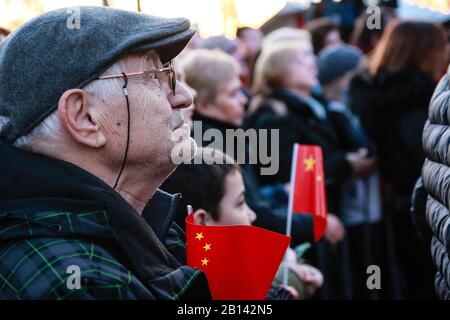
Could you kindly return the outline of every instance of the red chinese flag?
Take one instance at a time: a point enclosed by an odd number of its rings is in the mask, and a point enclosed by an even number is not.
[[[300,213],[313,215],[314,233],[315,242],[321,239],[326,229],[327,223],[327,210],[326,203],[325,180],[323,166],[323,157],[321,147],[295,144],[294,146],[293,163],[292,167],[294,171],[292,174],[291,189],[291,194],[290,209],[292,213]]]
[[[213,299],[218,300],[262,300],[266,298],[277,271],[290,242],[290,237],[257,227],[240,225],[228,226],[207,226],[194,224],[192,213],[186,219],[187,259],[187,264],[202,271],[206,274]]]

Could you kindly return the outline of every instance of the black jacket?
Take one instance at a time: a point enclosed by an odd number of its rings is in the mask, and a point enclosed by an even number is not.
[[[244,181],[246,189],[246,200],[248,204],[257,215],[254,225],[284,234],[286,230],[286,218],[287,208],[277,202],[262,196],[259,191],[260,186],[256,172],[249,163],[241,164]],[[308,215],[294,215],[293,222],[292,244],[296,245],[304,242],[313,241],[312,224],[312,218]],[[202,125],[202,134],[209,129],[216,129],[220,131],[225,138],[227,129],[237,130],[238,128],[228,123],[207,117],[194,112],[193,121],[201,121]],[[235,150],[234,155],[244,152],[248,155],[248,145],[245,150]],[[202,148],[207,146],[212,142],[202,141]],[[191,134],[195,137],[196,134],[194,130]]]
[[[181,264],[165,246],[172,248],[174,253],[184,251],[173,245],[180,244],[178,230],[172,222],[175,211],[177,198],[165,193],[158,191],[146,207],[142,217],[117,193],[95,176],[70,163],[22,151],[0,141],[0,299],[205,299],[210,298],[206,277],[199,271]],[[80,271],[81,288],[75,289],[67,287],[69,266],[78,266]]]
[[[429,102],[436,84],[432,78],[418,70],[407,69],[398,72],[390,73],[381,73],[375,76],[371,76],[366,73],[354,77],[351,82],[349,94],[349,100],[350,108],[359,116],[363,127],[375,145],[379,162],[381,174],[390,185],[397,196],[396,202],[398,207],[409,208],[410,198],[415,182],[419,176],[425,156],[422,149],[421,135],[427,116]]]
[[[449,152],[450,120],[449,108],[450,84],[450,67],[447,74],[439,83],[431,100],[429,111],[429,118],[425,126],[423,133],[423,147],[427,158],[422,169],[423,184],[428,196],[425,213],[426,219],[432,231],[431,250],[432,255],[437,271],[435,281],[436,290],[441,299],[450,299],[450,263],[449,259],[450,247],[450,229],[449,225],[450,217],[450,183],[450,156]]]
[[[318,118],[306,103],[290,92],[276,89],[271,98],[260,101],[254,111],[247,120],[247,126],[256,129],[279,129],[280,138],[279,145],[280,170],[275,176],[260,176],[262,184],[271,184],[279,182],[289,182],[293,147],[294,143],[309,145],[317,145],[322,147],[324,159],[324,168],[326,180],[328,209],[337,213],[340,183],[352,174],[351,166],[345,157],[346,151],[328,111],[325,101],[318,99],[324,106],[327,114],[324,119]]]

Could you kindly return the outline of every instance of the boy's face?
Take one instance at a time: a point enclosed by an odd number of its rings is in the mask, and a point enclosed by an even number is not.
[[[225,180],[225,193],[218,207],[219,219],[217,222],[210,219],[208,224],[213,225],[251,225],[256,219],[256,215],[248,206],[245,200],[245,189],[243,179],[241,173],[235,170],[228,174]]]

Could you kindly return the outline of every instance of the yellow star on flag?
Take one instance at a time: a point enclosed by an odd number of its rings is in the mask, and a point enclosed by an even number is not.
[[[304,162],[306,166],[306,172],[311,171],[313,170],[315,163],[315,159],[311,156],[308,157],[308,158],[304,160]]]
[[[204,238],[203,234],[201,233],[197,233],[195,239],[200,240]]]
[[[205,251],[211,250],[211,244],[206,243],[204,247],[203,247]]]
[[[205,259],[201,260],[202,264],[202,266],[204,266],[208,264],[209,260],[207,258],[203,258]]]

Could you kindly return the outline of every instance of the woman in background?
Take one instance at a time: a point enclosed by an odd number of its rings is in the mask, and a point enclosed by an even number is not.
[[[313,94],[313,89],[318,85],[316,57],[313,52],[312,45],[304,41],[288,41],[274,44],[273,46],[264,48],[256,63],[255,78],[253,89],[255,95],[250,103],[249,114],[246,122],[247,128],[262,129],[276,129],[279,133],[279,170],[275,175],[259,177],[265,191],[269,189],[276,190],[280,184],[285,185],[289,183],[292,154],[292,148],[295,143],[320,146],[323,151],[324,168],[326,180],[327,207],[330,212],[339,214],[340,189],[343,182],[348,178],[354,176],[365,175],[373,170],[375,162],[367,153],[366,149],[346,150],[345,145],[331,119],[327,102]],[[321,243],[315,247],[318,257],[317,264],[325,277],[324,289],[321,294],[323,298],[333,299],[342,298],[350,298],[348,282],[341,271],[340,260],[341,252],[340,247],[335,245],[343,239],[343,233],[337,233],[336,241],[331,242],[333,247]],[[342,226],[340,219],[329,213],[329,225],[336,224]],[[342,228],[332,228],[337,231]],[[325,234],[325,239],[330,238]],[[287,205],[287,195],[285,201]]]
[[[375,51],[370,63],[368,71],[357,76],[352,79],[349,92],[349,104],[351,109],[358,114],[362,125],[375,145],[381,173],[385,207],[388,219],[392,221],[396,255],[398,260],[401,298],[430,298],[434,296],[433,283],[434,273],[428,248],[423,248],[417,238],[413,228],[409,213],[411,195],[415,181],[419,177],[424,159],[421,140],[423,127],[427,118],[428,105],[437,82],[445,70],[446,54],[446,41],[445,32],[442,27],[430,23],[395,20],[389,24]]]

